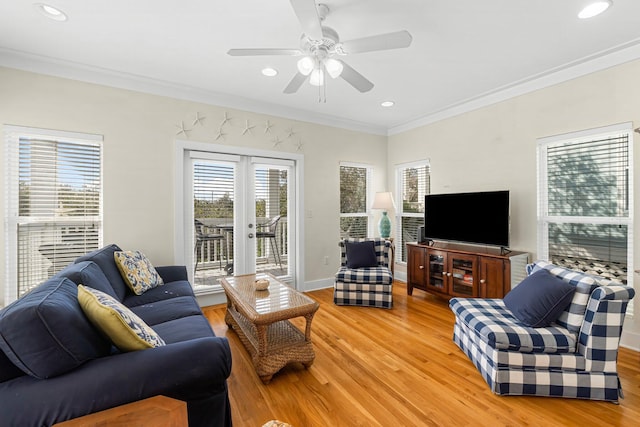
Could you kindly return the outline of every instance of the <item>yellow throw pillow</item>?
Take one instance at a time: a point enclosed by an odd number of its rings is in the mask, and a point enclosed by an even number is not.
[[[165,284],[149,260],[140,251],[115,251],[114,258],[120,272],[125,281],[132,291],[137,295],[141,295],[148,290],[160,285]]]
[[[83,311],[92,324],[106,335],[120,351],[126,352],[164,346],[165,343],[160,336],[133,312],[109,295],[92,288],[78,285],[78,300]]]

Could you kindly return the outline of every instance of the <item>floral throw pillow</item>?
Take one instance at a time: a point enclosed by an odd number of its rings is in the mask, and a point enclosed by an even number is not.
[[[126,352],[164,346],[165,342],[156,332],[134,313],[111,296],[96,289],[78,285],[78,300],[83,311],[92,324],[111,340],[120,351]]]
[[[160,285],[165,284],[149,260],[139,251],[115,251],[114,258],[120,272],[125,281],[132,291],[137,295],[141,295],[148,290]]]

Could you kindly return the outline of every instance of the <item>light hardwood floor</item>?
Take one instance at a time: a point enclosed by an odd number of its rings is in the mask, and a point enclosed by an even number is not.
[[[248,355],[234,332],[229,330],[224,322],[225,305],[207,307],[204,311],[218,336],[228,336],[233,354],[233,368],[228,382],[234,427],[259,426],[272,419],[284,420],[296,427],[317,426],[517,426],[521,425],[544,426],[574,425],[579,426],[611,425],[624,426],[640,425],[640,353],[625,349],[620,350],[618,368],[625,396],[619,405],[603,402],[569,399],[494,395],[471,362],[452,341],[454,319],[446,300],[417,291],[409,298],[404,283],[396,282],[394,286],[394,306],[393,310],[335,306],[332,301],[332,288],[307,293],[321,304],[313,320],[312,335],[316,356],[314,364],[307,370],[296,364],[286,367],[267,385],[263,385],[255,373]]]

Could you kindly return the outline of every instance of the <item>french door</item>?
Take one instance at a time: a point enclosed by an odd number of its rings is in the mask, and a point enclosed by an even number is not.
[[[295,287],[295,251],[289,251],[295,238],[296,210],[294,205],[295,171],[296,161],[269,157],[208,152],[190,150],[185,158],[185,176],[189,180],[188,191],[191,202],[184,204],[186,223],[191,224],[191,232],[186,231],[185,236],[192,236],[191,243],[184,245],[192,252],[184,258],[191,259],[191,281],[197,293],[219,289],[218,279],[224,276],[268,272]]]

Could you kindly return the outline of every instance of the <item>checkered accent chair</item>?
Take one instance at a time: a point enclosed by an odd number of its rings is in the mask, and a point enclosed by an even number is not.
[[[493,392],[499,395],[528,395],[578,398],[616,402],[622,393],[616,365],[618,348],[627,306],[635,293],[631,287],[557,266],[543,261],[538,261],[527,266],[527,273],[531,274],[543,268],[577,287],[570,305],[555,323],[543,328],[534,328],[523,325],[506,307],[501,299],[457,298],[450,299],[450,308],[455,313],[454,341],[473,362]]]
[[[334,293],[334,304],[339,305],[348,305],[387,308],[393,308],[392,291],[393,275],[390,266],[391,241],[379,238],[370,238],[368,239],[344,239],[339,244],[341,252],[341,266],[335,276]],[[347,267],[346,242],[357,242],[374,240],[374,247],[378,263],[378,267],[367,267],[352,269]]]

